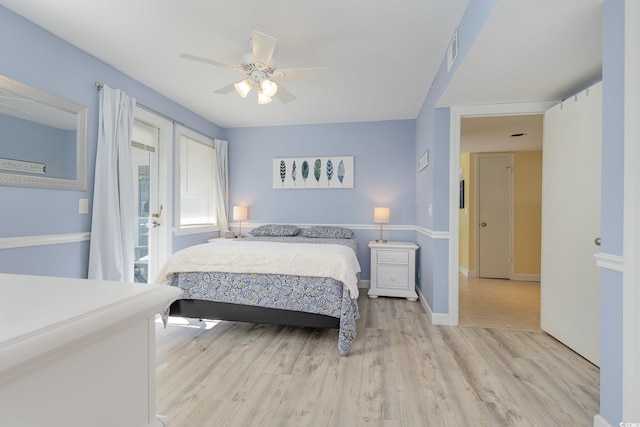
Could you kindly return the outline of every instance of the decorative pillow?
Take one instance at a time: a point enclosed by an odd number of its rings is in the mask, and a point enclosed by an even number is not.
[[[293,225],[279,224],[266,224],[252,229],[249,234],[256,237],[275,237],[290,236],[294,236],[298,234],[301,229]]]
[[[353,232],[349,229],[341,227],[329,226],[314,226],[304,230],[303,235],[304,237],[313,238],[340,238],[349,239],[353,237]]]

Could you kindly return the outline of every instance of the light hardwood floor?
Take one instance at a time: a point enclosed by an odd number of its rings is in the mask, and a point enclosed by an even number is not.
[[[337,351],[337,330],[319,330],[228,322],[204,322],[177,318],[165,329],[157,323],[157,383],[158,413],[172,417],[171,427],[230,426],[499,426],[591,426],[599,408],[599,370],[591,364],[543,332],[431,325],[420,303],[390,298],[368,299],[363,291],[359,299],[361,317],[358,322],[358,335],[348,356],[342,358]]]
[[[536,331],[540,331],[540,283],[510,280],[470,278],[459,275],[459,326],[469,326],[518,329]]]

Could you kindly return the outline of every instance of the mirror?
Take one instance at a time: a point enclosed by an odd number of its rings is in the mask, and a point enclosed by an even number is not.
[[[87,107],[74,103],[0,75],[0,184],[5,185],[74,190],[86,190],[86,145]]]

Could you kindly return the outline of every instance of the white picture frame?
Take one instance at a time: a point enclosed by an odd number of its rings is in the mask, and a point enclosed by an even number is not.
[[[348,189],[354,187],[354,156],[342,156],[320,157],[309,156],[307,157],[285,158],[273,158],[273,175],[272,177],[273,189]]]

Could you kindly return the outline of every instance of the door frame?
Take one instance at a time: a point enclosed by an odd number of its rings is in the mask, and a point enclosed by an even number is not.
[[[158,175],[158,204],[163,206],[162,216],[161,220],[166,226],[159,228],[158,233],[157,263],[156,264],[159,268],[163,265],[172,253],[172,235],[173,213],[172,177],[173,165],[171,160],[173,155],[173,122],[159,115],[152,112],[140,105],[136,105],[134,116],[135,119],[148,125],[159,129],[159,137],[157,151],[159,172]],[[154,273],[149,271],[151,283],[156,279],[150,274]]]
[[[479,179],[479,161],[481,156],[489,157],[502,156],[509,156],[510,177],[509,188],[509,214],[508,212],[509,220],[508,226],[509,228],[509,280],[512,280],[514,275],[514,193],[514,153],[503,152],[505,153],[476,153],[475,160],[475,174],[474,183],[476,198],[476,202],[474,207],[476,223],[475,228],[475,255],[476,277],[480,278],[480,230],[479,223],[480,213],[479,208],[480,204]]]
[[[637,119],[640,111],[640,6],[635,0],[625,0],[625,33],[624,42],[625,73],[624,128],[624,206],[623,232],[625,237],[623,241],[623,302],[622,312],[623,332],[622,369],[624,377],[622,395],[622,416],[624,420],[640,420],[640,411],[636,400],[640,392],[640,363],[637,358],[640,351],[640,291],[638,284],[640,280],[640,264],[628,262],[640,258],[640,229],[637,220],[640,213],[640,171],[637,166],[640,161],[640,124]]]
[[[450,150],[449,181],[449,267],[448,278],[449,283],[448,296],[448,313],[442,324],[458,325],[459,305],[459,282],[458,278],[459,270],[459,194],[460,135],[461,119],[465,117],[498,116],[534,114],[540,114],[557,103],[557,101],[549,101],[547,102],[515,103],[507,104],[493,104],[470,106],[450,106]]]

